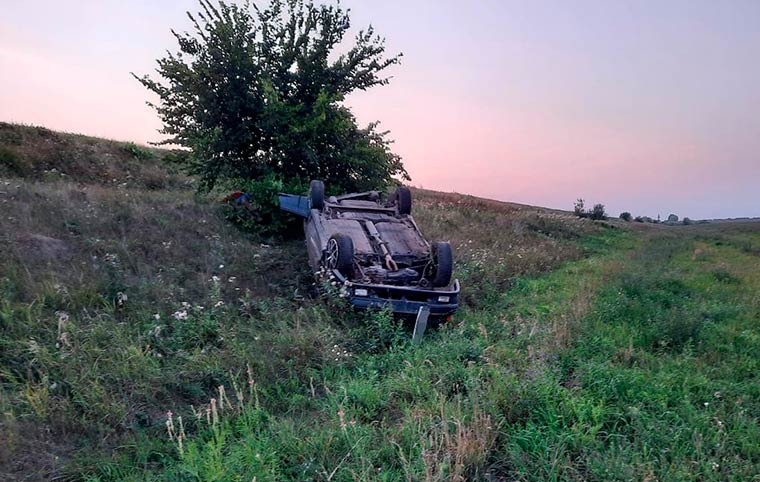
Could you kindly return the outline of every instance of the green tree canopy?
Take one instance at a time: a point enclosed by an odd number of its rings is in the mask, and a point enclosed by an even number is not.
[[[247,2],[241,6],[200,0],[200,12],[188,14],[194,28],[192,32],[179,33],[172,31],[179,44],[179,51],[158,60],[159,81],[147,76],[135,77],[161,100],[154,105],[164,125],[161,132],[169,136],[163,143],[180,145],[190,149],[190,170],[201,177],[201,189],[211,189],[220,178],[254,179],[271,178],[302,183],[311,178],[323,179],[332,189],[359,190],[382,188],[398,178],[409,179],[399,156],[391,152],[386,132],[377,131],[377,122],[361,128],[343,101],[348,93],[388,83],[389,78],[381,76],[382,71],[399,62],[401,54],[386,58],[384,40],[376,34],[371,26],[359,32],[350,44],[343,41],[350,27],[349,11],[337,5],[318,5],[302,0],[271,0],[265,8]]]

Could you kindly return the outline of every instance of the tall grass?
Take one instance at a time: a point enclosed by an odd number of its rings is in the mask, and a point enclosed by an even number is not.
[[[3,414],[0,476],[81,480],[321,480],[328,481],[381,480],[752,480],[760,470],[757,367],[760,261],[754,249],[760,242],[757,225],[625,228],[615,221],[600,225],[566,213],[420,191],[414,215],[429,238],[450,240],[455,247],[465,303],[452,322],[427,333],[421,346],[411,343],[409,328],[386,312],[356,313],[338,301],[321,299],[313,287],[301,240],[274,243],[249,236],[227,225],[212,204],[187,192],[15,181],[5,188],[0,269],[0,410]]]

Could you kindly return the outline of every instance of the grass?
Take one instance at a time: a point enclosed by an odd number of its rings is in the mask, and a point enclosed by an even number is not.
[[[0,256],[0,478],[11,480],[164,481],[237,480],[410,481],[756,480],[760,469],[758,361],[760,306],[760,223],[733,223],[667,227],[581,221],[568,213],[416,189],[414,216],[430,239],[450,239],[457,255],[457,275],[463,282],[465,303],[453,321],[427,334],[421,346],[411,343],[409,329],[384,312],[356,314],[338,301],[316,297],[301,240],[262,240],[231,227],[213,200],[196,196],[162,164],[162,152],[145,153],[140,146],[103,143],[92,149],[129,157],[139,174],[143,163],[165,172],[167,189],[155,189],[138,176],[128,184],[101,182],[97,163],[77,181],[43,174],[4,178],[0,187]],[[32,152],[43,152],[26,138],[13,146],[15,164],[38,167]],[[71,137],[72,146],[97,141]]]

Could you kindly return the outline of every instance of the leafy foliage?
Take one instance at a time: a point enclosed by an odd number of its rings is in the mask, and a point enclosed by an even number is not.
[[[585,217],[586,212],[585,209],[585,202],[582,198],[578,198],[580,199],[577,199],[574,205],[574,214],[579,217]]]
[[[136,158],[140,160],[150,160],[155,157],[154,153],[149,150],[138,145],[132,142],[129,142],[123,145],[123,149],[130,154]]]
[[[599,203],[594,205],[592,209],[589,213],[589,217],[593,220],[605,220],[607,217],[604,205]]]
[[[244,229],[258,232],[265,235],[281,234],[295,227],[300,227],[300,219],[283,212],[279,207],[277,194],[283,192],[305,192],[308,188],[308,184],[298,178],[291,178],[285,182],[273,173],[258,179],[249,179],[235,178],[224,181],[222,185],[231,190],[238,190],[248,193],[251,198],[250,204],[251,210],[244,209],[233,201],[226,206],[224,213],[226,218]],[[303,229],[299,229],[300,237]]]
[[[591,210],[585,210],[585,202],[582,198],[578,198],[574,205],[574,214],[581,218],[589,218],[593,220],[606,220],[607,218],[604,205],[602,204],[595,204]]]
[[[200,0],[201,11],[196,14],[188,13],[194,27],[193,33],[174,33],[180,50],[158,60],[159,82],[147,76],[135,77],[161,100],[155,107],[164,124],[162,132],[169,135],[166,144],[177,144],[191,149],[190,171],[201,176],[201,189],[211,190],[219,179],[261,179],[271,175],[283,181],[321,179],[332,189],[348,191],[381,188],[393,182],[396,177],[409,179],[399,156],[391,152],[387,133],[377,130],[377,122],[360,129],[350,110],[341,103],[347,94],[389,82],[380,72],[399,62],[401,54],[386,58],[384,40],[370,27],[359,32],[350,47],[342,43],[351,24],[349,14],[338,5],[315,5],[309,0],[272,0],[264,9],[248,3],[242,6]]]
[[[619,218],[623,220],[629,222],[633,220],[632,216],[630,212],[622,212],[619,216]]]

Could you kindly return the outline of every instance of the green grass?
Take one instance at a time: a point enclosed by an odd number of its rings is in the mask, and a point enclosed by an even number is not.
[[[134,476],[135,462],[145,458],[142,442],[122,452],[117,463],[94,462],[95,480],[391,480],[473,480],[505,478],[519,480],[754,480],[760,463],[759,395],[757,382],[758,260],[727,243],[715,242],[694,259],[695,242],[693,238],[656,235],[643,239],[612,231],[586,240],[595,249],[589,257],[570,263],[547,274],[520,278],[488,309],[463,309],[460,322],[430,335],[422,346],[414,346],[382,314],[364,322],[375,323],[371,331],[356,325],[348,338],[338,333],[343,354],[295,372],[273,385],[256,386],[256,392],[215,423],[189,423],[181,451],[170,443],[161,448],[162,461],[144,464],[150,471]],[[364,341],[384,332],[384,350],[368,353]]]
[[[264,240],[230,227],[216,204],[179,188],[163,192],[144,182],[126,186],[80,185],[57,179],[42,184],[19,179],[4,180],[0,225],[0,393],[0,479],[116,481],[329,480],[510,480],[533,481],[628,480],[756,480],[760,469],[760,386],[757,379],[760,311],[760,223],[710,224],[672,227],[588,222],[564,213],[449,194],[416,191],[415,218],[431,239],[449,239],[455,247],[465,303],[452,322],[427,334],[421,346],[410,342],[410,331],[386,313],[356,314],[338,301],[316,297],[301,240]],[[170,438],[166,424],[170,411],[173,430]]]

